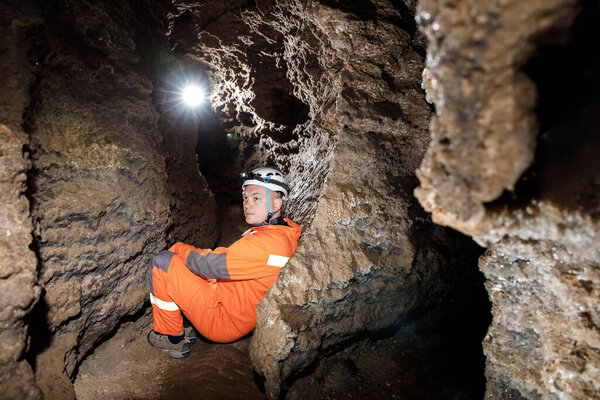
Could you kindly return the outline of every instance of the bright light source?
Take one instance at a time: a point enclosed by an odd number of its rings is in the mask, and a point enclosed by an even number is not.
[[[182,95],[184,102],[189,106],[194,107],[200,105],[204,100],[204,92],[202,88],[196,85],[189,85],[184,88]]]

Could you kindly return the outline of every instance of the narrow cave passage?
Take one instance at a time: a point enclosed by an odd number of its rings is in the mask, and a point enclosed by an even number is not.
[[[459,284],[450,288],[444,304],[429,310],[419,310],[402,316],[392,326],[376,332],[357,335],[338,348],[326,352],[323,359],[289,381],[283,395],[287,399],[346,397],[365,399],[381,396],[387,398],[430,399],[453,397],[476,400],[483,395],[485,382],[483,377],[484,361],[481,342],[491,318],[489,302],[483,284],[483,277],[477,268],[477,259],[483,250],[473,243],[448,230],[468,256],[462,259],[471,261],[463,265]],[[148,346],[144,336],[151,327],[150,309],[146,307],[133,318],[126,318],[117,328],[114,334],[83,361],[75,381],[75,394],[79,400],[89,400],[109,397],[116,399],[140,398],[183,399],[191,398],[218,399],[265,399],[264,378],[255,373],[249,354],[250,336],[230,344],[218,344],[202,341],[192,346],[191,356],[184,360],[174,360]],[[211,164],[199,162],[201,170],[209,182],[214,181],[217,201],[223,201],[217,206],[221,235],[217,245],[227,245],[233,242],[245,228],[239,202],[240,181],[231,174],[231,165],[240,163],[236,146],[241,143],[222,130],[214,117],[206,113],[204,122],[200,122],[199,135],[208,134],[215,147],[205,144],[197,147],[200,160],[203,155],[218,154],[226,149],[231,152],[228,156],[213,158]],[[415,211],[415,218],[423,218],[423,209]],[[450,251],[446,256],[453,262],[459,262]],[[454,282],[456,277],[448,276],[446,281]]]
[[[2,169],[9,176],[1,181],[4,206],[21,219],[8,219],[7,233],[21,238],[7,240],[11,265],[1,277],[10,295],[4,317],[11,359],[0,366],[10,398],[85,399],[212,398],[216,399],[327,398],[480,399],[486,391],[486,362],[481,343],[493,319],[485,283],[501,298],[504,292],[485,282],[480,270],[496,254],[492,245],[486,253],[471,238],[436,224],[413,195],[419,183],[415,170],[427,171],[434,161],[422,162],[430,146],[443,146],[440,157],[447,162],[452,153],[461,168],[479,166],[469,147],[485,148],[472,139],[476,129],[455,129],[466,136],[432,141],[432,131],[446,129],[434,116],[422,82],[428,42],[418,27],[428,19],[415,20],[417,1],[364,0],[347,5],[337,1],[155,1],[25,0],[0,4],[0,19],[4,36],[0,101],[0,122]],[[231,244],[245,228],[241,211],[239,174],[266,163],[285,170],[293,187],[286,212],[305,229],[299,247],[258,309],[258,324],[252,335],[231,344],[196,343],[188,360],[173,360],[145,343],[151,323],[146,276],[151,257],[179,240],[203,248]],[[590,64],[573,66],[574,85],[590,86],[588,103],[574,107],[596,129],[598,59],[585,59],[581,48],[548,48],[527,67],[540,92],[539,117],[542,125],[551,125],[562,96],[546,92],[562,66],[544,67],[568,55]],[[591,129],[568,147],[572,154],[585,151],[578,187],[555,205],[569,212],[574,204],[597,238],[598,179],[592,152],[599,147]],[[204,113],[179,113],[164,96],[179,95],[168,78],[177,70],[196,71],[210,86],[210,103]],[[580,271],[565,273],[590,308],[579,312],[587,330],[594,330],[597,259],[589,257]],[[477,175],[469,188],[450,170],[441,180],[444,201],[462,206],[460,196],[484,181]],[[501,12],[483,14],[451,15],[498,29]],[[542,170],[558,156],[540,147],[532,168]],[[490,265],[503,271],[512,266],[533,275],[520,258],[514,264]],[[592,359],[593,347],[571,352],[578,361]],[[481,104],[446,103],[470,112]],[[508,361],[487,365],[488,371],[512,367]],[[471,41],[454,47],[469,54]],[[456,82],[460,72],[437,83]],[[501,278],[497,281],[519,284],[527,281]],[[445,99],[435,98],[440,115]],[[511,242],[500,253],[511,257]],[[515,287],[518,295],[535,291]],[[452,218],[436,220],[451,226]],[[494,303],[498,316],[504,304]],[[577,21],[591,26],[592,18]],[[479,232],[487,228],[471,224]]]

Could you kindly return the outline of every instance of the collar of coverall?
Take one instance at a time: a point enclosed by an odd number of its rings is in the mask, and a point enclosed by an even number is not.
[[[249,233],[253,233],[257,231],[256,229],[259,228],[271,225],[278,225],[290,227],[290,225],[285,221],[283,217],[278,217],[270,220],[268,224],[265,224],[253,227],[249,229],[242,234],[242,238],[248,235]]]
[[[283,217],[278,217],[270,220],[267,225],[280,225],[289,226]]]

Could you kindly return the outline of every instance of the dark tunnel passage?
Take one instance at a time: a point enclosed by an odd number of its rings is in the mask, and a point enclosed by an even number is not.
[[[585,397],[597,389],[597,322],[599,206],[598,161],[598,55],[588,40],[594,36],[599,6],[592,1],[531,2],[517,17],[510,5],[491,7],[482,0],[463,10],[429,0],[293,1],[289,0],[173,1],[10,0],[0,4],[0,159],[0,233],[2,334],[6,356],[0,360],[0,399],[292,399],[321,398],[478,399],[507,393],[515,398]],[[203,249],[231,245],[249,227],[243,220],[240,173],[265,165],[281,168],[291,186],[284,214],[303,228],[298,247],[256,309],[257,326],[240,340],[223,344],[201,338],[186,359],[175,359],[149,345],[145,336],[154,328],[147,278],[152,256],[180,241]],[[532,161],[492,201],[483,200],[489,181],[506,179],[505,165],[522,165],[529,141],[509,141],[527,136],[538,137]],[[510,84],[525,99],[535,99],[530,111],[507,112],[513,102],[499,97]],[[204,102],[195,108],[185,105],[182,92],[189,83],[200,85]],[[530,56],[525,67],[515,66],[525,53]],[[513,34],[524,38],[518,47],[509,39]],[[519,77],[498,85],[498,77]],[[530,81],[520,81],[521,67]]]

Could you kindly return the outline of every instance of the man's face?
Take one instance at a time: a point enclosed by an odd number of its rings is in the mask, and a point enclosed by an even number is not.
[[[246,223],[255,226],[260,225],[267,217],[267,203],[266,188],[258,185],[249,185],[244,188],[243,195],[243,209]]]

